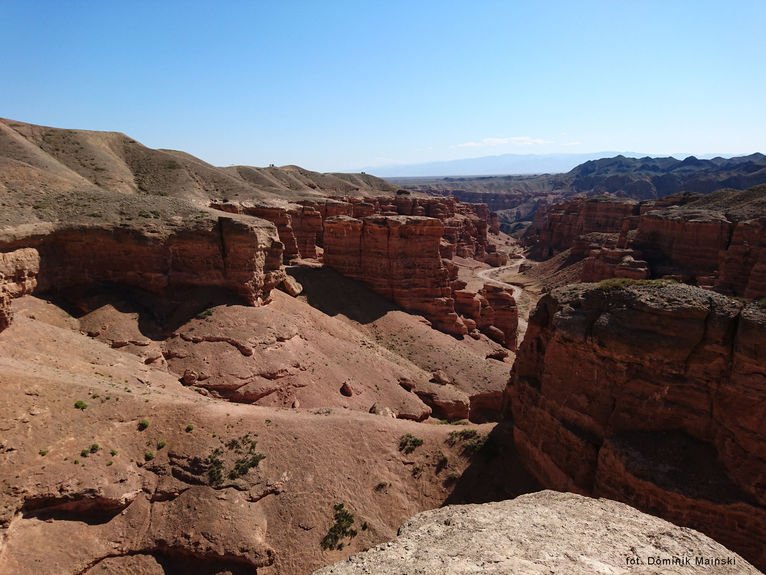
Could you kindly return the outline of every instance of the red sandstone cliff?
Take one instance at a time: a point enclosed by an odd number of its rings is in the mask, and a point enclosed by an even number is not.
[[[346,216],[328,218],[324,224],[324,263],[346,276],[363,281],[374,291],[395,302],[405,310],[423,314],[441,331],[458,335],[467,333],[466,327],[455,311],[449,283],[449,273],[442,263],[438,248],[444,228],[439,220],[420,216],[374,216],[357,219]]]
[[[639,204],[633,201],[613,199],[589,199],[579,198],[570,201],[541,208],[536,212],[532,225],[525,235],[525,241],[531,247],[532,256],[544,259],[571,247],[579,236],[591,233],[621,233],[625,218],[639,214]]]
[[[12,319],[12,315],[10,303],[11,299],[31,293],[35,289],[40,266],[39,254],[35,249],[23,248],[5,253],[0,252],[0,331],[8,327]]]
[[[508,257],[498,252],[487,236],[491,228],[497,233],[498,221],[484,204],[463,204],[451,198],[417,197],[402,194],[398,195],[360,198],[348,197],[302,200],[294,204],[279,206],[251,203],[211,202],[210,207],[227,212],[244,214],[268,220],[277,227],[280,240],[285,246],[284,259],[286,263],[296,258],[317,258],[317,248],[324,245],[324,223],[327,219],[339,216],[362,218],[374,215],[426,216],[438,219],[443,223],[441,250],[442,257],[449,259],[455,256],[474,258],[494,266],[506,265]]]
[[[535,222],[525,237],[533,257],[546,258],[570,247],[573,259],[584,259],[582,281],[597,281],[612,278],[646,279],[668,277],[728,294],[752,298],[766,297],[766,224],[764,200],[766,189],[761,187],[742,192],[724,190],[698,199],[684,195],[658,202],[628,203],[618,200],[575,200],[537,211]]]
[[[696,287],[669,283],[641,282],[625,287],[578,285],[553,291],[539,302],[519,351],[506,395],[513,414],[515,444],[528,468],[544,487],[613,498],[707,533],[763,568],[766,564],[766,433],[763,423],[766,419],[766,309],[754,302],[748,305]]]
[[[35,291],[52,292],[73,288],[80,289],[106,284],[135,288],[162,296],[172,296],[175,291],[192,287],[219,288],[235,294],[251,305],[257,305],[268,299],[271,290],[285,280],[285,273],[281,266],[282,244],[277,240],[275,228],[266,221],[240,216],[210,218],[203,214],[201,218],[179,229],[161,231],[133,228],[104,226],[64,225],[47,234],[24,237],[0,245],[7,253],[0,253],[0,309],[6,310],[9,298]],[[1,323],[6,325],[10,318],[7,311],[0,311]]]

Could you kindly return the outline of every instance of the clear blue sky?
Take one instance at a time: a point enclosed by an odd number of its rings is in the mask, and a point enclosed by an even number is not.
[[[618,150],[653,153],[766,152],[766,0],[529,0],[525,1],[329,0],[212,1],[0,0],[0,116],[59,127],[123,131],[149,146],[183,149],[217,165],[291,163],[322,171],[508,153],[584,152]]]

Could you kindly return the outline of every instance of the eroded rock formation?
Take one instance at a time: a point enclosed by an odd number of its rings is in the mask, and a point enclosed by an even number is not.
[[[469,331],[478,330],[497,342],[512,350],[516,349],[516,337],[518,326],[518,310],[511,290],[488,283],[477,292],[470,291],[463,285],[456,283],[453,292],[456,310],[462,317]]]
[[[418,514],[401,527],[395,540],[355,555],[342,562],[316,571],[314,575],[398,575],[402,573],[438,573],[446,575],[462,575],[466,573],[544,575],[555,573],[582,575],[631,572],[626,559],[635,559],[637,572],[652,574],[708,573],[712,568],[718,573],[730,575],[757,575],[759,571],[743,559],[701,533],[681,528],[617,502],[604,499],[595,500],[576,495],[543,491],[500,502],[477,505],[450,506]],[[696,564],[696,557],[724,560],[723,565]],[[690,565],[684,565],[682,557],[689,557]],[[649,567],[655,558],[662,561]],[[675,556],[680,562],[672,563]]]
[[[585,284],[555,290],[540,300],[517,356],[507,394],[515,423],[514,440],[529,470],[546,487],[618,499],[682,525],[701,530],[763,568],[766,556],[762,543],[766,538],[766,399],[766,309],[757,303],[746,305],[710,291],[670,282],[638,282],[624,286]]]
[[[639,213],[639,204],[633,201],[613,199],[589,199],[579,198],[571,201],[549,206],[536,212],[532,225],[525,236],[525,241],[532,246],[532,256],[544,259],[571,247],[579,236],[592,233],[621,233],[625,218]]]
[[[187,288],[219,288],[234,294],[251,305],[256,305],[266,300],[271,290],[282,282],[286,277],[281,265],[282,247],[271,224],[262,220],[238,216],[211,218],[204,216],[179,230],[162,232],[126,227],[66,225],[47,234],[26,237],[4,244],[5,249],[24,247],[2,257],[4,292],[23,294],[35,289],[40,292],[53,292],[112,284],[170,297],[175,291]]]
[[[439,252],[439,244],[444,228],[438,219],[419,216],[374,216],[358,219],[343,216],[326,219],[324,226],[324,263],[347,277],[363,281],[374,291],[393,301],[406,310],[424,314],[438,330],[461,336],[468,332],[455,310],[449,282],[449,272],[442,262]]]
[[[31,293],[35,289],[40,266],[39,255],[36,249],[23,248],[5,253],[0,252],[0,331],[8,327],[12,321],[11,299]]]
[[[642,279],[667,277],[727,294],[751,298],[766,297],[766,219],[764,215],[764,187],[743,191],[726,190],[702,197],[685,194],[652,202],[635,203],[618,200],[575,200],[539,210],[525,238],[533,256],[545,259],[570,247],[572,260],[584,259],[582,281],[597,281],[612,278]]]

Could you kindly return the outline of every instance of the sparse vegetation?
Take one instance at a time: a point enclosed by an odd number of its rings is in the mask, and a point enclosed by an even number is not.
[[[208,308],[198,313],[196,317],[199,319],[206,319],[212,316],[213,312],[212,308]]]
[[[142,419],[138,422],[137,427],[139,431],[143,431],[148,428],[150,423],[147,419]]]
[[[265,455],[256,451],[257,441],[248,433],[239,438],[230,440],[225,446],[241,456],[235,460],[234,466],[228,474],[230,479],[235,479],[248,473],[250,469],[257,467],[261,461],[265,458]]]
[[[86,402],[81,400],[77,400],[74,404],[74,408],[81,410],[85,410],[88,406]]]
[[[95,443],[91,445],[89,449],[89,452],[93,454],[97,453],[100,449],[100,446],[96,443]]]
[[[157,450],[161,450],[162,449],[167,445],[166,442],[167,441],[161,440],[159,441],[158,441],[156,446]]]
[[[110,451],[110,455],[113,457],[117,455],[118,453],[115,449],[111,449]]]
[[[82,451],[81,449],[80,455],[81,457],[86,458],[89,456],[90,452],[88,449],[83,449]]]
[[[404,435],[400,438],[398,450],[402,452],[402,453],[409,454],[413,452],[420,446],[423,444],[423,440],[412,435],[408,433]]]
[[[665,286],[678,283],[677,281],[670,279],[642,279],[644,280],[627,278],[610,278],[598,282],[598,288],[605,290],[617,289],[637,285],[648,285]]]
[[[185,430],[187,433],[191,433],[194,429],[194,425],[192,424],[187,424],[185,428]]]
[[[149,461],[153,460],[155,457],[155,453],[152,451],[147,450],[144,455],[144,460],[148,462]]]
[[[374,491],[379,493],[385,491],[389,484],[386,482],[380,482],[374,487]]]
[[[45,456],[48,454],[48,450],[46,449],[40,449],[38,452],[39,455],[44,457]]]
[[[344,503],[338,503],[334,505],[334,523],[323,538],[320,544],[323,550],[341,550],[344,546],[343,539],[350,539],[356,537],[357,532],[353,527],[354,521],[354,517],[352,513],[346,509]]]
[[[224,475],[224,464],[221,458],[223,451],[220,447],[214,449],[208,457],[204,461],[208,468],[207,472],[209,483],[213,486],[219,486],[223,483]]]
[[[470,455],[476,452],[483,447],[488,437],[479,433],[474,429],[466,429],[464,430],[454,431],[449,434],[447,441],[448,445],[453,447],[459,444],[461,445],[461,452],[466,455]]]
[[[207,475],[209,484],[215,487],[221,486],[226,478],[234,480],[245,475],[252,469],[257,467],[266,456],[256,450],[257,442],[249,432],[239,437],[231,439],[224,443],[222,447],[218,447],[212,450],[204,460],[197,459],[196,463]],[[224,449],[234,453],[235,458],[231,468],[226,473],[224,457],[225,453]]]

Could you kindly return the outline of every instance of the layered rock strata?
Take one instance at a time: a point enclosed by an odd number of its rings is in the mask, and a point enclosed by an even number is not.
[[[624,219],[639,213],[639,204],[633,201],[621,200],[589,199],[581,198],[550,206],[536,212],[532,225],[525,235],[525,241],[531,246],[532,256],[545,259],[571,247],[579,236],[591,233],[618,233],[622,232]]]
[[[444,228],[438,219],[419,216],[374,216],[357,219],[346,216],[328,218],[324,224],[324,263],[347,277],[363,281],[374,291],[396,303],[406,310],[425,315],[438,330],[461,336],[467,333],[466,327],[455,311],[449,283],[449,272],[442,262],[439,252],[439,244]]]
[[[478,292],[469,291],[464,285],[457,284],[453,293],[456,311],[461,315],[466,326],[470,332],[477,330],[509,349],[516,350],[516,336],[518,328],[518,310],[511,290],[488,283]]]
[[[443,224],[441,252],[443,257],[451,259],[455,256],[475,258],[495,266],[505,265],[507,261],[505,254],[499,253],[487,236],[492,225],[497,228],[497,218],[491,223],[492,215],[484,204],[463,204],[452,198],[420,198],[404,194],[366,198],[348,197],[302,200],[281,207],[248,203],[213,202],[210,207],[231,213],[244,214],[268,220],[277,227],[280,239],[285,246],[284,259],[286,263],[296,258],[317,259],[317,248],[324,246],[324,222],[329,218],[340,216],[363,218],[375,215],[427,216],[441,220]]]
[[[8,327],[12,320],[11,299],[32,293],[37,285],[37,277],[40,267],[40,259],[37,250],[29,248],[24,248],[4,253],[0,252],[0,331]]]
[[[6,277],[23,279],[10,282],[21,287],[13,288],[25,292],[35,289],[40,292],[54,292],[72,288],[84,288],[107,284],[133,288],[164,296],[185,288],[220,288],[236,295],[251,305],[256,305],[266,300],[271,290],[282,282],[286,277],[281,265],[283,245],[277,238],[275,228],[269,222],[238,216],[203,218],[182,229],[167,234],[123,227],[64,226],[45,235],[27,237],[5,244],[5,249],[23,246],[30,249],[16,251],[13,256],[4,256],[2,265],[11,268],[11,274],[2,272]]]
[[[539,210],[525,238],[533,257],[546,258],[571,247],[573,258],[584,260],[582,281],[598,281],[610,278],[671,278],[731,295],[753,298],[766,297],[766,219],[763,215],[763,189],[756,188],[743,192],[722,191],[702,198],[683,195],[655,202],[634,203],[617,200],[574,200]]]
[[[759,303],[746,304],[696,287],[657,281],[628,283],[584,284],[558,289],[543,297],[530,319],[528,330],[518,353],[506,395],[515,422],[514,439],[527,468],[546,487],[618,499],[679,524],[703,531],[763,568],[766,556],[762,543],[766,538],[766,405],[766,311]]]

